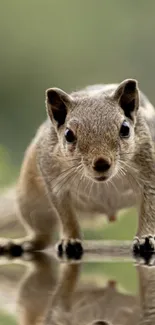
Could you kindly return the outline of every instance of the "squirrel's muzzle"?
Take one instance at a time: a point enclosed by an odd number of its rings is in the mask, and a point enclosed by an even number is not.
[[[107,172],[111,166],[111,162],[110,159],[101,157],[97,159],[95,159],[95,161],[93,163],[93,169],[98,172],[101,173]]]

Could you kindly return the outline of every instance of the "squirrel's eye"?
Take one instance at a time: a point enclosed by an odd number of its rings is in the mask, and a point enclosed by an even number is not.
[[[124,121],[121,126],[120,131],[120,137],[123,138],[128,138],[130,135],[130,127],[128,122],[126,121]]]
[[[73,131],[68,128],[65,130],[65,137],[67,142],[71,143],[75,142],[76,138],[73,132]]]

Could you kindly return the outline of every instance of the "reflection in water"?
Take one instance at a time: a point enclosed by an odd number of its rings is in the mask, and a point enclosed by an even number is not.
[[[139,324],[142,325],[143,324],[151,325],[155,324],[155,267],[147,267],[137,266],[137,269],[139,277],[139,286],[140,290],[139,295],[140,293],[141,311],[140,320]]]
[[[24,325],[29,325],[42,324],[44,314],[48,304],[48,300],[55,290],[56,286],[58,282],[59,274],[58,262],[53,258],[51,258],[41,253],[36,254],[31,262],[29,262],[29,268],[21,282],[18,294],[17,304],[18,312],[19,324]]]
[[[114,281],[109,281],[106,286],[100,287],[91,283],[87,284],[81,281],[83,262],[69,263],[64,262],[60,263],[56,258],[42,253],[38,253],[33,256],[31,260],[25,263],[27,266],[26,274],[22,278],[19,285],[17,302],[18,324],[23,325],[92,325],[103,325],[107,324],[120,325],[128,325],[135,324],[140,325],[148,324],[152,325],[155,324],[155,268],[137,264],[135,267],[139,284],[139,297],[125,292],[121,292],[117,287]],[[17,285],[18,279],[18,275],[15,280]],[[11,287],[11,278],[9,286]]]

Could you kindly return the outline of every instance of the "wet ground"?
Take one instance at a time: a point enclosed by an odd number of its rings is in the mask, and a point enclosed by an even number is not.
[[[133,257],[131,253],[131,242],[125,241],[84,241],[84,254],[81,260],[71,260],[64,256],[63,259],[58,258],[55,250],[51,248],[44,253],[26,254],[19,258],[15,259],[8,256],[0,258],[0,325],[13,325],[15,324],[28,325],[42,324],[47,325],[65,325],[94,324],[98,325],[113,324],[155,324],[155,276],[154,257],[147,259]]]

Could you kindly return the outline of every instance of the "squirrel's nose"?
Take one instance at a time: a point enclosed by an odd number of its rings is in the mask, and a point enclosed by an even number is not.
[[[100,172],[105,172],[109,169],[111,165],[111,161],[107,158],[102,158],[104,157],[96,159],[95,160],[93,164],[93,167],[95,171]]]

